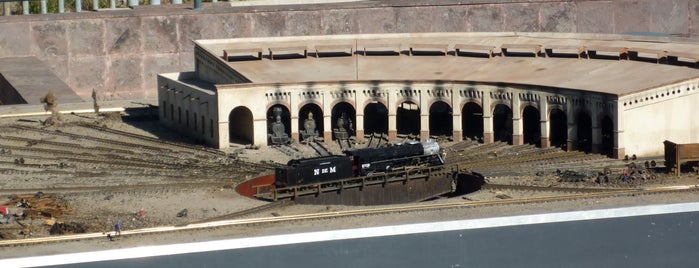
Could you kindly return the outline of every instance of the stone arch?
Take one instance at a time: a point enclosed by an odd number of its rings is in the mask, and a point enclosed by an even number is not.
[[[441,101],[437,101],[430,105],[429,116],[429,136],[446,136],[451,137],[453,134],[453,113],[452,108],[447,102]]]
[[[317,134],[317,137],[322,137],[324,130],[324,115],[322,110],[320,106],[313,102],[308,102],[299,108],[298,119],[299,117],[298,123],[299,137],[301,140],[305,140],[305,137],[310,137]],[[313,114],[311,118],[309,118],[309,114]],[[307,129],[307,126],[314,129]]]
[[[585,110],[581,110],[576,114],[577,130],[577,134],[576,149],[584,152],[588,153],[592,151],[592,121],[590,116]]]
[[[528,105],[523,109],[522,114],[523,128],[522,132],[523,136],[523,140],[525,144],[531,144],[541,148],[541,122],[540,113],[539,109],[530,105]]]
[[[332,108],[331,114],[332,136],[333,139],[347,139],[356,135],[355,129],[356,116],[356,112],[354,107],[351,103],[343,101],[339,101],[334,104]]]
[[[376,102],[368,103],[365,107],[363,112],[364,116],[364,126],[365,135],[371,135],[373,132],[378,134],[382,133],[388,135],[388,110],[386,106],[381,102]]]
[[[462,127],[463,139],[471,139],[478,140],[482,142],[484,129],[483,126],[483,110],[482,106],[475,102],[469,102],[463,105],[461,113]]]
[[[419,137],[421,129],[420,121],[420,108],[418,104],[414,102],[409,100],[405,100],[397,105],[396,118],[396,130],[398,135],[415,135]]]
[[[601,153],[609,157],[614,157],[614,123],[612,119],[609,115],[604,115],[601,120],[601,144],[600,153]]]
[[[275,130],[282,131],[283,128],[283,133],[288,139],[291,132],[291,114],[289,110],[286,105],[280,103],[270,106],[266,113],[267,123],[268,145],[276,144],[272,142],[272,138],[275,134]],[[280,129],[276,129],[277,127]]]
[[[254,144],[254,131],[253,116],[251,111],[247,107],[243,106],[238,106],[231,110],[228,121],[229,121],[229,142],[239,144]],[[195,117],[195,125],[196,123],[196,115]]]
[[[567,141],[568,137],[567,124],[567,115],[562,109],[558,108],[552,108],[549,113],[549,139],[551,147],[560,147],[567,151]]]
[[[513,132],[512,125],[512,110],[509,106],[505,104],[500,103],[494,105],[493,112],[493,124],[494,140],[497,141],[507,142],[508,144],[512,144],[512,136]]]

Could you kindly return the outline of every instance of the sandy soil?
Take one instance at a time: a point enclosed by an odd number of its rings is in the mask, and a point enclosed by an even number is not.
[[[238,170],[243,167],[234,167],[229,170],[209,171],[215,167],[233,163],[229,157],[213,157],[199,162],[193,168],[179,169],[160,169],[160,173],[135,175],[111,166],[75,164],[74,168],[62,175],[59,169],[47,166],[60,160],[40,154],[32,156],[30,148],[21,154],[27,155],[26,160],[37,165],[29,167],[11,163],[14,158],[21,153],[21,149],[14,149],[11,155],[0,153],[0,204],[19,194],[34,194],[41,191],[66,201],[73,208],[57,218],[39,218],[22,220],[23,227],[16,223],[0,225],[0,234],[3,239],[15,239],[50,236],[51,225],[46,224],[56,221],[72,226],[65,233],[88,232],[110,232],[114,230],[114,223],[120,222],[124,231],[150,227],[179,225],[222,216],[268,203],[241,196],[234,191],[235,185],[254,176]],[[209,231],[153,237],[125,237],[121,240],[112,242],[107,239],[82,243],[69,242],[59,245],[40,245],[35,247],[3,249],[6,253],[5,257],[35,255],[151,244],[196,241],[220,238],[274,233],[307,231],[330,228],[342,228],[493,216],[555,211],[560,211],[644,204],[699,201],[695,194],[680,194],[671,196],[666,195],[620,198],[551,204],[541,204],[526,208],[519,206],[502,206],[444,213],[422,213],[399,215],[388,218],[365,218],[313,223],[309,226],[278,226],[271,228]],[[125,122],[117,118],[93,115],[66,115],[63,126],[49,128],[74,133],[86,130],[69,123],[84,122],[105,125],[113,129],[161,139],[187,141],[159,126],[156,122]],[[283,164],[292,158],[270,148],[246,149],[242,146],[233,146],[225,151],[237,159],[257,163],[277,163],[269,166]],[[7,118],[0,120],[0,137],[21,137],[39,140],[71,141],[64,137],[55,137],[44,133],[22,132],[8,129],[9,125],[22,124],[39,128],[45,117]],[[570,183],[558,181],[555,177],[517,176],[486,178],[490,183],[530,185],[561,185],[565,187],[599,187],[591,182]],[[485,190],[461,197],[437,199],[429,202],[459,202],[498,199],[498,195],[507,195],[514,198],[545,195],[551,193],[527,192],[508,192]],[[267,217],[271,216],[346,210],[355,208],[350,206],[325,206],[295,205],[290,207],[253,214],[247,217]],[[90,187],[149,184],[162,186],[112,191],[92,191],[88,193],[63,192],[59,187],[80,186]],[[697,184],[699,175],[686,175],[679,178],[665,176],[652,182],[627,186],[634,187],[649,187],[655,185],[676,185]],[[217,186],[187,187],[168,187],[169,183],[184,182],[217,182]],[[176,157],[169,161],[188,163],[194,162],[190,152],[172,152]],[[156,162],[163,159],[145,154],[137,157]],[[300,154],[312,156],[312,150],[307,147],[300,147]],[[0,143],[1,150],[15,145],[6,140]],[[76,150],[95,148],[98,144],[86,144]],[[11,191],[13,189],[35,189],[31,192]],[[96,172],[83,176],[77,176],[92,169]],[[184,209],[188,210],[186,216],[179,215]],[[173,179],[173,174],[182,174],[177,179]],[[98,176],[97,171],[107,173]],[[146,213],[138,214],[141,209]]]

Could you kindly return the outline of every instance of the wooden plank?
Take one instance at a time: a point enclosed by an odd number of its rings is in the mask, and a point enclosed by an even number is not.
[[[304,58],[307,57],[307,53],[308,47],[304,46],[293,46],[291,47],[272,47],[268,48],[269,52],[270,59],[274,60],[274,55],[296,54],[301,54]]]
[[[314,46],[314,47],[316,58],[318,58],[320,53],[348,53],[351,55],[355,55],[353,54],[354,50],[354,45],[350,44],[337,44],[333,45],[318,45]]]
[[[410,44],[409,53],[409,55],[413,56],[413,51],[438,51],[442,52],[446,56],[448,52],[448,45],[446,44]]]
[[[609,53],[615,54],[619,59],[620,61],[623,57],[624,58],[628,60],[629,59],[628,54],[628,48],[626,47],[618,47],[598,46],[586,46],[588,52],[590,56],[594,56],[598,54]]]
[[[475,53],[484,53],[488,55],[491,59],[494,55],[496,47],[492,45],[486,45],[466,44],[455,44],[454,46],[455,52],[455,56],[459,56],[460,51]]]
[[[401,51],[401,44],[364,44],[366,45],[362,45],[365,57],[368,53],[373,52],[385,52],[389,51],[397,54],[400,55]]]
[[[260,48],[239,48],[235,49],[223,49],[223,57],[225,61],[229,61],[229,57],[234,56],[236,56],[257,55],[257,58],[261,60],[262,58],[262,54],[263,50]]]
[[[585,54],[587,55],[587,49],[585,46],[577,45],[547,45],[544,47],[545,53],[546,51],[546,56],[550,56],[554,54],[577,54],[577,58],[582,58],[582,55]]]
[[[667,51],[667,58],[670,63],[676,63],[680,60],[691,63],[695,64],[699,63],[699,54],[688,52]]]
[[[636,48],[630,48],[628,49],[629,57],[630,59],[634,60],[639,58],[639,54],[643,54],[654,55],[652,56],[656,58],[656,63],[660,63],[662,59],[667,57],[667,52],[663,50],[658,49]]]
[[[542,46],[538,44],[503,44],[501,45],[502,55],[506,56],[508,52],[520,52],[530,53],[528,52],[534,53],[535,58],[536,57],[541,53],[541,50]]]

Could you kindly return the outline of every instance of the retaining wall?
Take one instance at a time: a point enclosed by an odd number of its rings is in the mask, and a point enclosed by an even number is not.
[[[249,7],[230,7],[227,2],[205,3],[203,10],[192,10],[190,5],[143,6],[124,11],[109,11],[0,17],[0,57],[36,56],[78,93],[83,99],[90,100],[93,88],[102,100],[155,98],[156,94],[156,77],[158,73],[189,71],[194,69],[193,44],[190,40],[227,38],[375,33],[442,32],[502,32],[622,33],[633,32],[655,32],[676,36],[681,41],[699,36],[699,2],[692,0],[669,0],[605,1],[593,0],[559,1],[537,1],[485,0],[479,1],[431,0],[414,3],[396,0],[392,1]],[[591,34],[589,38],[601,38]]]

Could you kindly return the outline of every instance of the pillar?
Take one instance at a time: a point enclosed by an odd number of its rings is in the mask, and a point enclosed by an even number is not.
[[[463,137],[463,131],[461,110],[459,106],[461,102],[460,100],[455,100],[452,105],[458,107],[452,107],[452,125],[453,129],[452,134],[452,139],[454,142],[458,142],[462,141]]]
[[[624,133],[625,127],[624,112],[619,104],[617,100],[614,104],[616,107],[615,112],[616,110],[616,117],[614,121],[614,147],[613,158],[619,159],[626,155],[625,148],[625,137]]]
[[[328,113],[324,113],[323,121],[324,123],[323,139],[325,143],[329,144],[333,142],[332,137],[332,132],[333,126],[331,122],[332,117],[331,119],[332,113],[330,112]]]
[[[388,123],[388,141],[391,142],[396,142],[397,140],[397,119],[395,106],[393,110],[389,108]]]
[[[430,135],[429,126],[429,108],[426,109],[420,108],[420,140],[423,141],[429,139]],[[425,110],[427,110],[426,114]]]
[[[82,10],[82,0],[75,0],[76,12],[81,12]]]
[[[41,0],[40,3],[41,14],[47,14],[47,0]]]
[[[298,115],[294,116],[292,112],[291,120],[290,118],[291,128],[291,132],[290,134],[292,139],[296,142],[300,142],[299,123],[299,119]]]
[[[523,137],[523,124],[521,116],[521,108],[520,110],[521,103],[518,94],[513,94],[512,105],[511,109],[512,111],[512,141],[513,145],[520,145],[524,144]]]
[[[493,113],[491,105],[492,105],[492,101],[490,96],[490,92],[484,92],[483,97],[483,104],[482,108],[483,108],[483,139],[484,144],[493,143],[494,141],[493,118]]]
[[[356,137],[356,142],[359,143],[363,143],[365,138],[364,135],[365,135],[363,127],[364,127],[364,118],[363,114],[356,113],[355,133]]]
[[[540,97],[539,101],[540,123],[540,138],[541,148],[550,148],[550,120],[549,116],[547,99],[543,97],[543,102]]]

